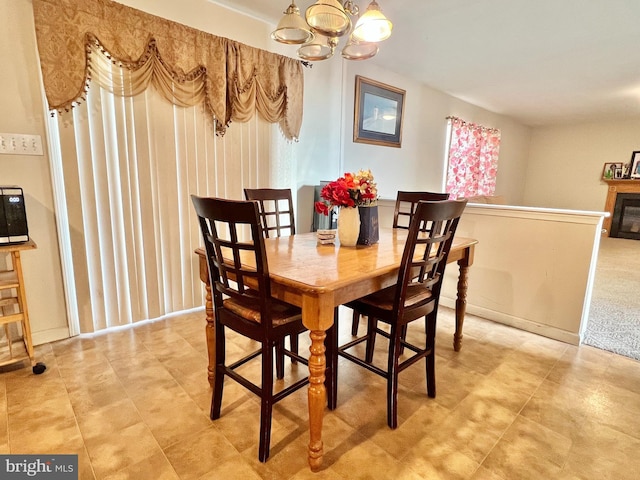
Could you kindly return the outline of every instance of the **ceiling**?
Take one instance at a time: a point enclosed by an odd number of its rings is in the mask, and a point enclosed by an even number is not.
[[[608,121],[640,117],[640,0],[377,0],[382,12],[393,22],[394,28],[391,38],[381,43],[379,55],[367,61],[417,80],[431,87],[491,111],[509,116],[527,125],[534,126],[573,122]],[[276,24],[291,0],[210,0]],[[297,0],[302,15],[313,0]],[[363,12],[370,0],[356,0]]]

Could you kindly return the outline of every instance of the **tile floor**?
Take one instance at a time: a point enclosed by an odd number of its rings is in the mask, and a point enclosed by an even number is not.
[[[384,379],[341,359],[338,409],[326,412],[323,433],[325,457],[322,471],[311,473],[306,465],[307,428],[306,389],[297,392],[275,406],[270,459],[264,465],[257,461],[259,403],[255,397],[227,379],[221,419],[209,421],[210,388],[207,382],[203,311],[195,311],[113,332],[37,346],[37,359],[49,367],[43,375],[34,376],[29,368],[5,368],[0,376],[0,453],[78,453],[81,479],[453,479],[496,480],[533,479],[637,479],[640,471],[640,362],[587,346],[576,347],[468,315],[462,352],[452,350],[453,311],[442,307],[439,320],[436,370],[437,398],[426,398],[423,362],[413,366],[400,376],[399,429],[392,431],[386,427]],[[230,356],[237,356],[246,344],[237,339],[228,342]],[[340,336],[349,337],[350,315],[344,310]],[[305,374],[305,366],[292,367],[293,373]],[[410,335],[419,335],[420,326],[411,326]]]

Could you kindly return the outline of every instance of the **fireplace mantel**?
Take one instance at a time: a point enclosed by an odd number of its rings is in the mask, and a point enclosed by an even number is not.
[[[608,190],[604,210],[609,212],[609,216],[604,219],[603,226],[609,236],[611,229],[611,223],[614,212],[614,209],[616,201],[616,197],[618,193],[640,193],[640,180],[620,179],[615,180],[604,180],[608,185]]]

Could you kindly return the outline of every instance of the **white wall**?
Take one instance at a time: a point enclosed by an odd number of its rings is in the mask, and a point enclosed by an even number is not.
[[[456,236],[474,238],[479,241],[475,251],[474,262],[469,272],[469,284],[467,302],[467,312],[502,323],[577,345],[587,320],[603,217],[603,213],[492,205],[468,205],[460,221]],[[458,270],[452,263],[446,270],[441,299],[443,305],[455,307]]]
[[[24,191],[29,234],[39,247],[35,251],[24,251],[21,256],[33,339],[36,344],[68,336],[68,327],[57,236],[49,162],[46,152],[45,114],[40,84],[40,73],[35,41],[32,7],[30,0],[1,0],[0,5],[0,63],[2,70],[0,77],[0,132],[8,133],[40,135],[43,140],[45,156],[0,155],[0,184],[21,186]]]
[[[629,163],[633,151],[640,150],[640,119],[622,121],[541,127],[533,129],[524,197],[524,205],[535,206],[603,211],[606,199],[607,185],[601,180],[603,164],[607,162],[616,162]]]

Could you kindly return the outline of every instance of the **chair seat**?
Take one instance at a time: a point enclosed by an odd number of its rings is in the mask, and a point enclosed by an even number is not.
[[[229,298],[223,301],[224,308],[243,318],[257,323],[261,323],[260,303],[257,299],[247,299],[246,301],[240,302],[231,298]],[[275,300],[271,300],[271,309],[272,325],[278,326],[297,321],[301,319],[301,312],[300,308]]]
[[[365,310],[367,306],[386,311],[392,311],[397,293],[397,286],[395,285],[374,293],[350,303],[347,305],[360,311]],[[432,292],[421,285],[409,285],[407,291],[404,304],[405,308],[412,308],[431,301],[433,297]]]

